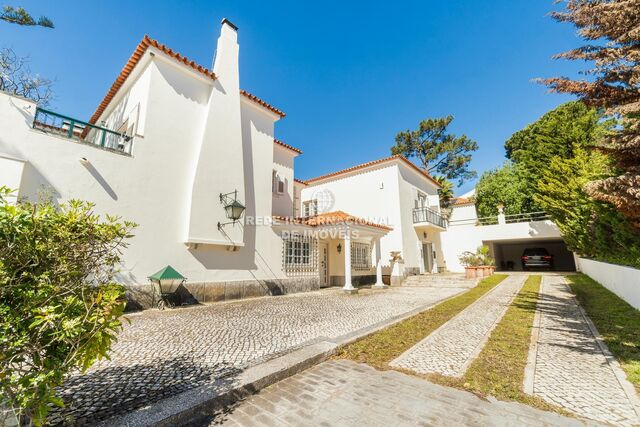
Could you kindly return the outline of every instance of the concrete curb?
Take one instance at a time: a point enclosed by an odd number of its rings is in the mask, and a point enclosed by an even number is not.
[[[287,353],[248,367],[232,380],[228,377],[219,379],[212,383],[201,386],[137,409],[125,414],[109,418],[96,425],[100,427],[145,427],[149,426],[160,427],[193,424],[208,419],[214,414],[227,406],[277,382],[294,375],[328,359],[340,348],[366,336],[416,315],[459,295],[469,289],[461,288],[459,292],[428,305],[423,306],[354,332],[334,339],[320,338]]]

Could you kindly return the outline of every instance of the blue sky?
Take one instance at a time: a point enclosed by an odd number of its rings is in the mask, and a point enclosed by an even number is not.
[[[452,114],[455,118],[450,130],[476,140],[480,147],[471,166],[480,173],[504,162],[504,142],[511,134],[569,98],[551,93],[531,80],[536,77],[574,75],[580,65],[551,59],[552,55],[580,44],[572,26],[556,23],[547,14],[556,7],[552,0],[476,0],[368,2],[326,1],[164,1],[144,2],[122,1],[2,1],[0,5],[23,6],[35,15],[46,15],[56,23],[56,29],[24,28],[0,22],[0,47],[12,47],[18,54],[30,56],[32,70],[55,80],[56,101],[51,105],[56,111],[87,120],[145,33],[203,65],[210,68],[220,21],[224,16],[239,26],[241,86],[286,112],[288,117],[276,124],[276,137],[304,151],[296,160],[296,176],[304,179],[386,156],[397,132],[416,127],[421,119]],[[471,181],[455,191],[459,194],[474,186]]]

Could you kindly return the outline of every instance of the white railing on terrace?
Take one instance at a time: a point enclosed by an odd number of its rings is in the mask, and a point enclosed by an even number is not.
[[[539,221],[549,220],[549,215],[545,212],[539,212],[524,213],[504,215],[505,222],[506,224],[515,223]],[[453,226],[460,225],[472,225],[483,226],[500,224],[499,216],[490,216],[492,217],[487,217],[449,221],[449,225]]]

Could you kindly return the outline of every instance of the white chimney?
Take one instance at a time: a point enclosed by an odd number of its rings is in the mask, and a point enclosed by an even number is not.
[[[219,195],[237,191],[237,200],[245,206],[244,166],[241,121],[239,75],[239,46],[237,42],[237,27],[227,20],[223,18],[213,68],[216,78],[211,88],[199,151],[198,159],[191,190],[190,214],[188,228],[187,243],[191,243],[232,246],[243,246],[244,236],[242,224],[230,224],[218,229],[218,224],[229,222]]]

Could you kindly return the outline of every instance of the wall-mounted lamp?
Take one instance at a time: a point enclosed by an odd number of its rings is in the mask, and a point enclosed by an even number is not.
[[[241,218],[242,214],[245,210],[245,206],[237,200],[237,190],[229,193],[222,194],[222,192],[219,197],[222,205],[224,206],[226,217],[232,221],[226,223],[222,223],[218,222],[218,228],[219,230],[226,225],[230,224],[234,224]]]
[[[337,248],[337,252],[340,254],[342,250],[342,245],[339,243],[338,242]]]
[[[89,162],[87,158],[85,157],[81,157],[80,159],[80,163],[84,165],[90,164],[89,163]]]

